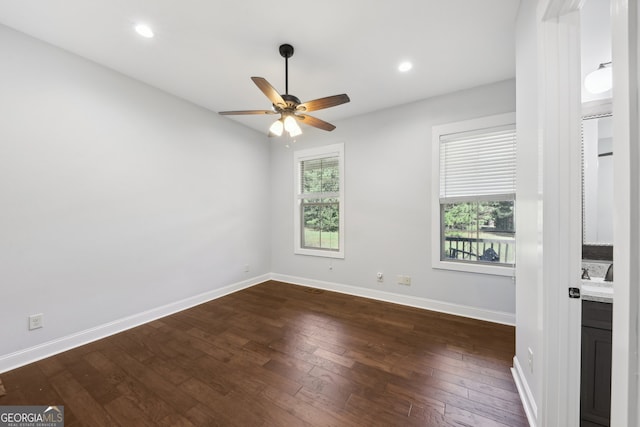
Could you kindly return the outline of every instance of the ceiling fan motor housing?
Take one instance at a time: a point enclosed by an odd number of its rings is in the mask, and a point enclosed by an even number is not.
[[[286,108],[284,109],[288,109],[295,110],[297,106],[301,103],[300,99],[293,95],[287,94],[282,94],[281,96],[283,100],[284,100],[286,104]]]

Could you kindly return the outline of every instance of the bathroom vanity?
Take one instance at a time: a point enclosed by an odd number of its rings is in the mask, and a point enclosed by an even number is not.
[[[605,281],[600,270],[608,267],[606,263],[597,263],[583,263],[583,268],[588,264],[587,271],[601,275],[582,280],[582,289],[581,293],[582,301],[581,356],[581,427],[610,426],[611,398],[612,329],[613,282]]]
[[[609,426],[611,406],[611,372],[612,350],[612,304],[607,303],[583,300],[582,305],[582,340],[581,375],[581,426]]]

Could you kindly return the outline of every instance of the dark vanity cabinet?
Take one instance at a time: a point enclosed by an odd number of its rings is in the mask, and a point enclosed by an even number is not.
[[[608,303],[582,300],[582,340],[581,373],[581,427],[610,426],[611,394],[612,333],[612,304]]]

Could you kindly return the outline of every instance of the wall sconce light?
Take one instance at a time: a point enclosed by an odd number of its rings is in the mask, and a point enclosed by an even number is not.
[[[586,90],[593,94],[598,94],[606,92],[612,88],[612,62],[608,62],[604,63],[601,63],[598,68],[587,75],[584,80],[584,86]]]

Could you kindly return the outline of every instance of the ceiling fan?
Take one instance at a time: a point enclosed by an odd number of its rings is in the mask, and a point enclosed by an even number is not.
[[[330,123],[303,113],[329,108],[351,101],[346,93],[317,99],[303,103],[295,96],[288,93],[288,59],[293,56],[294,48],[289,44],[282,44],[279,48],[280,55],[285,58],[285,94],[279,94],[275,88],[265,79],[261,77],[250,77],[253,81],[272,103],[273,107],[269,110],[247,110],[218,112],[222,115],[263,115],[280,114],[280,118],[273,123],[269,130],[269,136],[280,136],[285,129],[291,137],[299,136],[302,132],[297,122],[299,122],[327,131],[332,131],[336,127]]]

